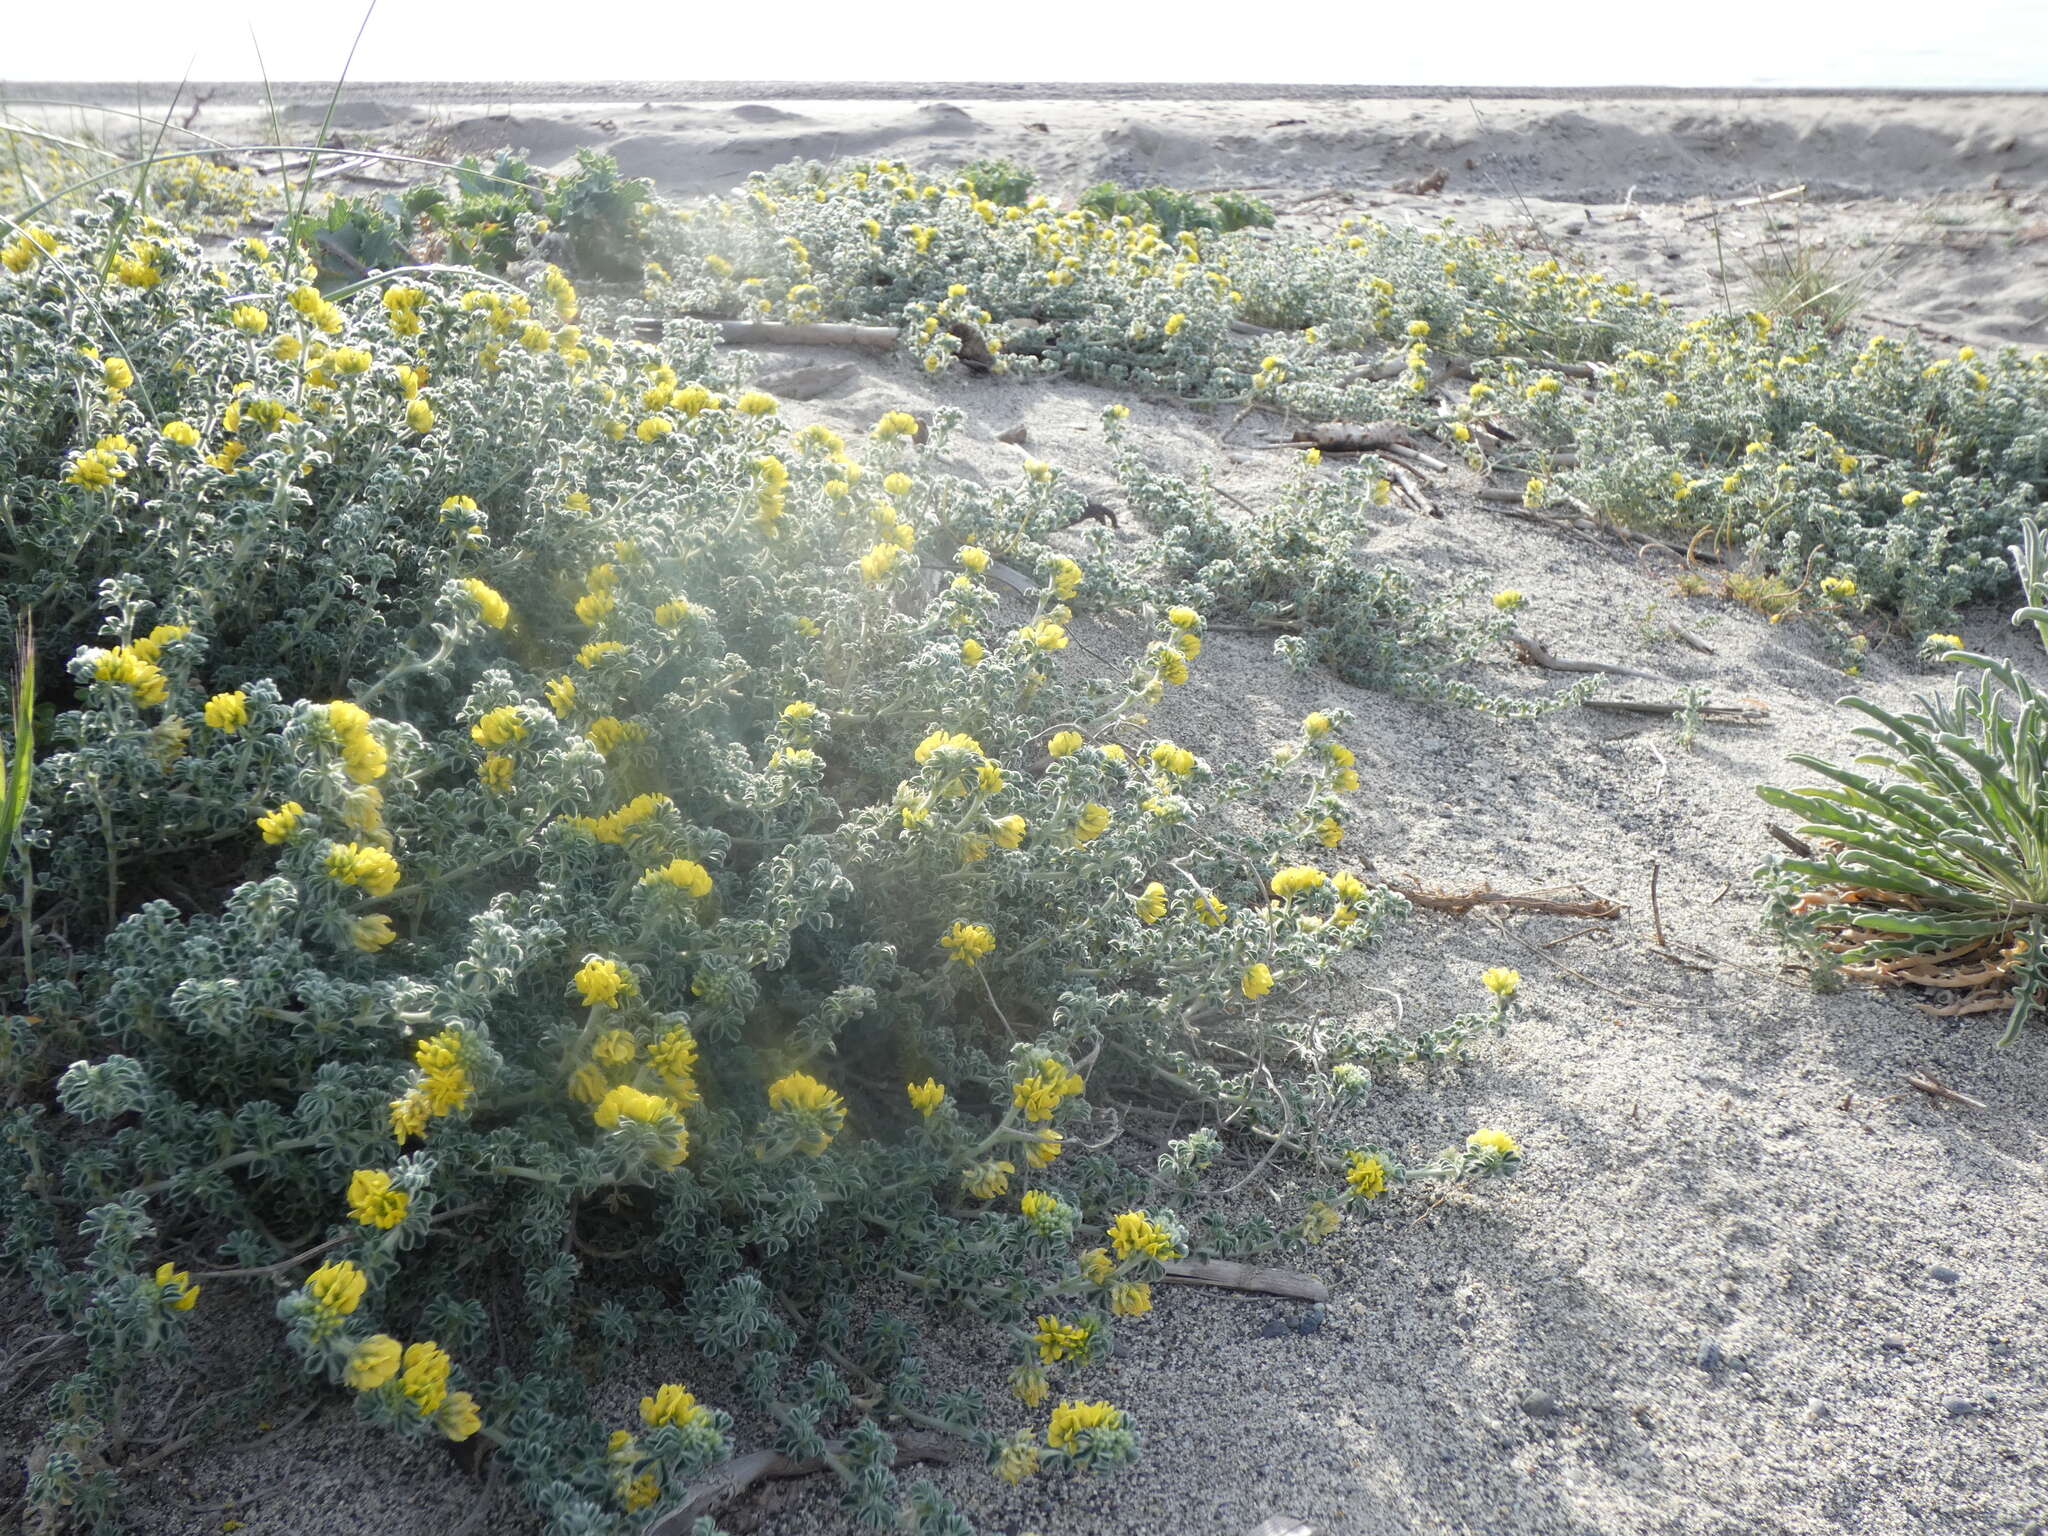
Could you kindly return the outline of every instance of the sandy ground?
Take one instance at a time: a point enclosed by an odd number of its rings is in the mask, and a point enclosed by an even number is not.
[[[1471,577],[1529,595],[1529,627],[1559,654],[1619,661],[1669,678],[1613,691],[1666,698],[1691,681],[1770,708],[1769,729],[1709,729],[1686,751],[1669,726],[1577,711],[1518,725],[1402,701],[1284,669],[1257,640],[1216,635],[1157,725],[1216,759],[1256,757],[1312,708],[1348,707],[1366,790],[1353,839],[1380,871],[1446,887],[1583,885],[1627,904],[1617,924],[1416,916],[1305,1007],[1432,1024],[1471,1004],[1483,966],[1518,966],[1528,1001],[1504,1039],[1455,1069],[1382,1082],[1346,1133],[1424,1155],[1482,1123],[1511,1130],[1530,1155],[1522,1175],[1420,1216],[1412,1203],[1351,1224],[1314,1256],[1335,1297],[1320,1313],[1276,1301],[1173,1290],[1084,1386],[1132,1411],[1149,1436],[1146,1461],[1123,1476],[1005,1488],[973,1465],[932,1472],[984,1530],[1011,1536],[1241,1536],[1275,1513],[1341,1536],[2040,1536],[2048,1526],[2048,1029],[1997,1052],[1995,1021],[1939,1019],[1868,991],[1820,997],[1759,932],[1751,872],[1771,851],[1754,785],[1796,778],[1788,752],[1842,753],[1851,721],[1831,703],[1847,686],[1812,636],[1717,599],[1678,597],[1668,568],[1499,517],[1453,483],[1441,488],[1442,522],[1391,510],[1366,554],[1440,583]],[[1636,260],[1683,296],[1713,255],[1685,200],[1807,180],[1830,230],[1902,224],[1954,206],[1974,223],[2032,217],[2048,167],[2048,104],[2035,98],[1481,100],[1484,133],[1461,100],[862,104],[876,131],[858,145],[713,102],[626,112],[604,138],[635,169],[700,186],[795,153],[1025,153],[1060,185],[1111,173],[1356,191],[1385,216],[1514,222],[1487,180],[1508,170],[1546,227],[1601,193],[1576,241],[1614,269]],[[479,1490],[440,1453],[399,1450],[331,1401],[311,1418],[233,1450],[194,1457],[148,1490],[138,1528],[197,1536],[237,1517],[248,1536],[531,1530],[508,1494]],[[939,377],[852,355],[859,379],[789,417],[863,428],[885,409],[957,404],[970,421],[951,451],[959,473],[1012,476],[1027,450],[1096,492],[1112,489],[1096,390],[1062,382]],[[1966,251],[1932,242],[1883,301],[1889,312],[1988,339],[2041,340],[2044,246],[2001,237]],[[1254,506],[1275,493],[1286,466],[1193,410],[1133,401],[1130,427],[1159,464],[1215,478]],[[833,1488],[816,1479],[767,1489],[721,1516],[728,1529],[809,1536],[850,1530]],[[937,1321],[924,1342],[935,1381],[982,1380],[1004,1428],[1025,1421],[976,1357],[973,1332]],[[1895,706],[1938,681],[1895,641],[1870,656],[1863,691]],[[692,171],[685,114],[706,114],[736,146],[718,171]],[[1965,641],[2048,673],[1994,611],[1964,623]],[[1453,168],[1443,197],[1398,199],[1375,187],[1439,163]],[[1926,1073],[1985,1103],[1972,1112],[1907,1088],[1905,1074]],[[1317,159],[1286,149],[1308,133],[1256,123],[1327,116]],[[1487,681],[1540,693],[1557,684],[1502,659]],[[1664,931],[1689,964],[1652,954],[1651,869]],[[517,120],[571,127],[612,109],[600,103]],[[761,109],[821,119],[838,105],[806,99]],[[1115,655],[1116,630],[1078,626],[1077,639]],[[1644,219],[1609,228],[1632,182]],[[1668,637],[1672,619],[1715,648],[1705,656]],[[474,119],[434,130],[482,148]],[[630,1384],[670,1378],[651,1355]],[[1028,450],[993,440],[1023,422]]]

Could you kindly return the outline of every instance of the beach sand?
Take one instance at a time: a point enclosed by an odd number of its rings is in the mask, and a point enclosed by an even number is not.
[[[1674,588],[1674,560],[1532,528],[1478,502],[1461,470],[1437,488],[1442,521],[1393,510],[1362,553],[1434,586],[1467,579],[1528,594],[1527,628],[1557,652],[1656,672],[1611,694],[1671,698],[1690,683],[1770,710],[1765,729],[1706,728],[1688,750],[1667,723],[1574,710],[1519,724],[1397,699],[1289,670],[1256,638],[1216,635],[1156,726],[1215,759],[1257,760],[1310,709],[1348,708],[1366,790],[1348,844],[1383,874],[1442,888],[1582,886],[1626,904],[1618,922],[1417,914],[1300,1008],[1426,1027],[1473,1005],[1482,967],[1518,967],[1527,1001],[1504,1036],[1456,1067],[1383,1080],[1339,1133],[1422,1157],[1482,1124],[1510,1130],[1528,1153],[1524,1172],[1428,1210],[1406,1201],[1354,1220],[1306,1262],[1332,1288],[1327,1308],[1175,1288],[1081,1384],[1136,1416],[1147,1456],[1124,1475],[1003,1485],[977,1465],[929,1471],[983,1530],[1015,1536],[1246,1536],[1267,1515],[1291,1515],[1335,1536],[2040,1536],[2048,1517],[2048,1028],[1995,1051],[1996,1020],[1939,1018],[1862,989],[1822,997],[1760,931],[1752,872],[1773,851],[1755,785],[1803,780],[1786,755],[1848,749],[1847,682],[1809,631]],[[1187,99],[946,91],[872,96],[717,96],[640,86],[499,102],[356,87],[350,144],[524,145],[552,164],[588,143],[677,193],[717,189],[791,156],[878,155],[935,165],[1006,154],[1065,192],[1101,177],[1257,189],[1301,223],[1367,210],[1384,219],[1488,225],[1650,281],[1702,312],[1721,303],[1709,205],[1804,183],[1806,236],[1884,259],[1872,324],[2038,346],[2048,301],[2048,101],[2021,97],[1638,95],[1286,97],[1203,90]],[[300,1423],[168,1466],[141,1493],[137,1529],[196,1536],[239,1518],[246,1536],[532,1531],[515,1495],[359,1425],[338,1392]],[[1115,504],[1098,390],[1063,381],[928,377],[893,359],[847,354],[857,377],[788,417],[862,430],[887,408],[964,410],[949,467],[977,478],[1015,477],[1027,451]],[[1294,470],[1253,428],[1172,404],[1133,401],[1129,429],[1158,467],[1215,480],[1256,507]],[[853,1529],[828,1478],[771,1485],[721,1512],[726,1529],[807,1536]],[[1002,1429],[1041,1419],[1006,1399],[979,1330],[936,1318],[921,1340],[934,1384],[980,1383]],[[1891,707],[1940,682],[1901,638],[1876,646],[1856,687]],[[1966,643],[2048,676],[2040,651],[1991,610],[1963,624]],[[603,1388],[612,1412],[693,1365],[654,1346]],[[1240,1197],[1285,1219],[1302,1190],[1284,1166]],[[220,1323],[220,1360],[273,1348],[258,1305],[246,1330]],[[1483,681],[1535,695],[1561,684],[1502,657]],[[1077,641],[1114,658],[1136,635],[1081,622]],[[1916,1092],[1907,1074],[1926,1074],[1982,1102],[1975,1111]],[[1722,214],[1723,244],[1762,238],[1754,208]],[[1441,193],[1401,195],[1391,184],[1443,166]],[[762,356],[761,370],[833,358],[815,351]],[[1253,1163],[1234,1148],[1214,1177],[1233,1184]]]

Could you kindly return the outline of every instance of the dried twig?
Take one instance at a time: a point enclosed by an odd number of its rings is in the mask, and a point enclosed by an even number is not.
[[[1539,639],[1516,631],[1509,637],[1522,664],[1559,672],[1604,674],[1655,682],[1668,681],[1659,675],[1603,662],[1557,658]]]
[[[1541,891],[1515,894],[1495,891],[1485,886],[1463,892],[1446,892],[1382,882],[1379,886],[1425,909],[1461,916],[1481,906],[1502,910],[1607,920],[1619,916],[1624,907],[1612,900],[1583,892],[1583,887],[1555,888],[1580,890],[1583,894],[1577,898],[1566,898]]]
[[[1661,911],[1658,899],[1659,861],[1653,860],[1651,865],[1649,885],[1649,896],[1655,941],[1658,948],[1662,949],[1667,947],[1661,919]]]
[[[898,341],[898,331],[893,327],[832,323],[793,323],[733,320],[706,316],[689,316],[716,324],[724,344],[775,346],[849,346],[881,351],[894,350]],[[659,317],[634,319],[630,322],[636,340],[659,341],[665,336],[665,321]]]
[[[1715,217],[1720,213],[1775,203],[1799,196],[1807,192],[1806,184],[1800,184],[1770,193],[1738,200],[1725,204],[1710,207],[1704,211],[1686,214],[1683,221],[1689,223],[1698,222]]]
[[[1765,829],[1775,840],[1802,859],[1812,859],[1815,855],[1815,850],[1809,843],[1790,832],[1772,823],[1765,823]]]
[[[1163,1266],[1165,1280],[1170,1283],[1197,1285],[1320,1303],[1330,1300],[1330,1293],[1326,1284],[1313,1276],[1290,1270],[1248,1265],[1220,1259],[1167,1261]]]
[[[648,1528],[647,1536],[685,1536],[692,1522],[760,1482],[810,1476],[827,1469],[824,1458],[793,1459],[765,1450],[729,1460],[712,1469],[688,1490],[681,1505]],[[898,1461],[951,1461],[965,1459],[963,1444],[953,1438],[925,1431],[904,1431],[895,1436]],[[827,1447],[832,1456],[844,1456],[844,1444]]]
[[[1698,708],[1702,724],[1754,727],[1773,725],[1768,709],[1760,705],[1723,705],[1703,704]],[[1600,698],[1583,700],[1581,707],[1607,712],[1667,716],[1680,715],[1687,706],[1681,701],[1626,700]]]
[[[1925,1094],[1975,1110],[1983,1110],[1988,1108],[1983,1102],[1958,1092],[1924,1074],[1907,1074],[1904,1079],[1908,1085]]]

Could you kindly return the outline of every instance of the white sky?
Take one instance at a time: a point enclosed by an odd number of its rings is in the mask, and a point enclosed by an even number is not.
[[[2048,88],[2048,0],[1723,0],[1681,5],[1668,0],[1299,0],[1262,6],[1193,0],[1170,8],[1153,0],[1036,0],[1004,5],[917,0],[774,0],[598,0],[380,0],[349,75],[354,81],[663,80],[1186,82],[1491,85],[1602,85]],[[0,37],[0,82],[259,80],[252,26],[272,80],[332,80],[363,15],[349,0],[102,0],[65,4],[12,0]]]

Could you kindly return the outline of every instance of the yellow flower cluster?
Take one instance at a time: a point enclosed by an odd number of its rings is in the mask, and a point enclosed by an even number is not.
[[[392,855],[383,848],[352,843],[330,843],[324,866],[327,875],[339,883],[361,889],[371,897],[380,899],[389,895],[399,882],[400,869]]]
[[[1021,1111],[1028,1122],[1039,1123],[1050,1121],[1063,1102],[1082,1093],[1085,1087],[1084,1080],[1068,1066],[1047,1055],[1042,1059],[1036,1069],[1013,1085],[1013,1105]]]
[[[429,1119],[444,1117],[465,1107],[475,1090],[465,1062],[466,1043],[460,1031],[449,1028],[419,1042],[413,1055],[420,1076],[407,1093],[390,1104],[390,1119],[395,1139],[401,1146],[412,1136],[424,1135]]]
[[[906,1084],[906,1091],[911,1104],[925,1118],[930,1118],[941,1106],[946,1096],[945,1087],[929,1077],[921,1084]]]
[[[347,1191],[347,1200],[351,1216],[360,1224],[386,1230],[396,1226],[404,1220],[409,1210],[410,1198],[406,1192],[394,1189],[389,1175],[381,1170],[360,1169],[354,1172]]]
[[[996,943],[992,930],[983,925],[955,921],[948,933],[940,941],[940,945],[954,958],[971,967],[994,950]]]
[[[1349,1154],[1345,1176],[1346,1185],[1354,1196],[1366,1199],[1376,1198],[1387,1188],[1389,1167],[1380,1155],[1354,1151]]]
[[[632,975],[612,959],[593,955],[588,957],[573,979],[584,1006],[618,1007],[620,998],[636,991]]]
[[[343,767],[349,778],[359,784],[369,784],[382,777],[388,767],[388,752],[370,730],[371,716],[351,702],[337,700],[328,705],[326,711],[327,723],[341,752]]]
[[[1054,1315],[1042,1315],[1037,1318],[1034,1338],[1039,1358],[1043,1363],[1052,1364],[1074,1359],[1085,1359],[1092,1339],[1092,1331],[1085,1320],[1069,1323]]]
[[[487,625],[498,630],[505,630],[510,619],[510,607],[502,595],[478,578],[464,578],[461,583],[464,590],[478,606],[480,616]]]
[[[195,1306],[203,1287],[192,1285],[189,1272],[176,1269],[172,1263],[164,1262],[156,1268],[153,1278],[161,1299],[175,1310],[188,1311]]]
[[[1127,1211],[1118,1216],[1108,1229],[1108,1237],[1118,1259],[1125,1260],[1136,1254],[1163,1261],[1181,1257],[1180,1251],[1169,1233],[1151,1220],[1145,1212]]]
[[[1078,1448],[1080,1436],[1086,1431],[1119,1429],[1124,1425],[1122,1412],[1106,1402],[1071,1401],[1059,1404],[1052,1413],[1046,1441],[1055,1449],[1070,1452]]]
[[[209,699],[204,707],[203,716],[206,725],[225,734],[236,734],[248,721],[247,696],[244,691],[218,693]]]
[[[650,819],[659,808],[674,803],[664,794],[643,794],[635,797],[625,805],[602,817],[575,816],[567,819],[570,824],[589,834],[598,842],[616,845],[623,844],[626,832]]]
[[[678,857],[659,868],[647,872],[641,879],[642,885],[662,884],[682,891],[694,898],[700,899],[709,895],[714,887],[711,876],[703,866],[691,860]]]
[[[812,1156],[821,1155],[845,1125],[846,1107],[842,1097],[819,1081],[803,1073],[790,1073],[770,1084],[766,1095],[772,1111],[796,1117],[810,1133],[799,1145],[799,1149]]]

